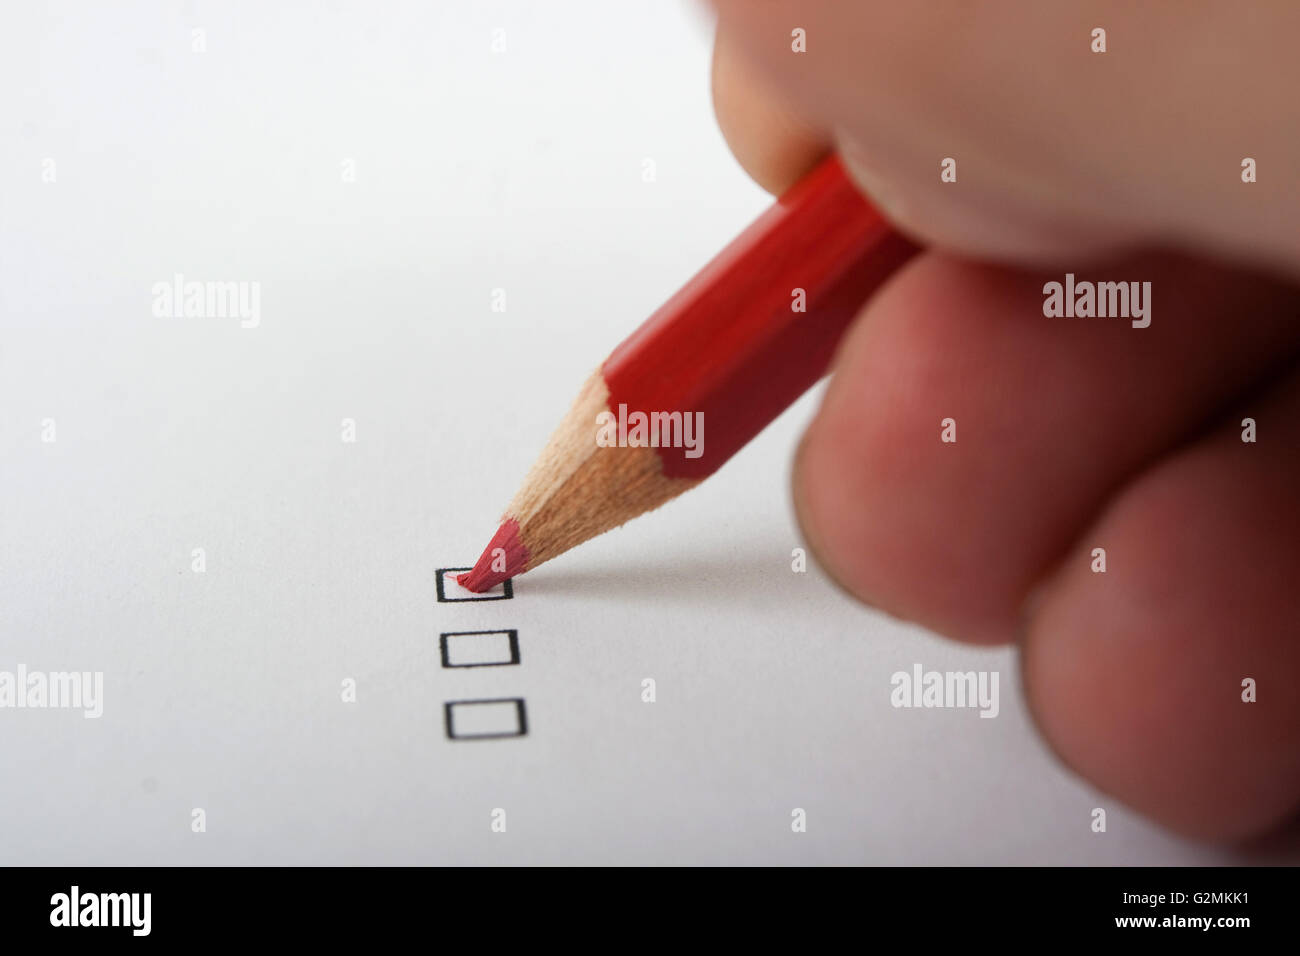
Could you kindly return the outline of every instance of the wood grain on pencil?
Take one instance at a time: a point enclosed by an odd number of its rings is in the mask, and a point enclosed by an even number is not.
[[[792,188],[630,336],[586,383],[504,515],[499,529],[472,570],[457,578],[469,590],[484,591],[673,498],[714,472],[826,372],[839,338],[869,295],[918,250],[892,230],[857,191],[836,157],[830,157]],[[600,414],[626,422],[638,413],[663,421],[674,413],[700,423],[700,440],[692,445],[678,440],[612,446],[598,442]]]
[[[654,447],[601,447],[596,441],[598,414],[607,410],[608,392],[599,372],[590,377],[504,513],[501,526],[472,571],[459,576],[458,582],[471,590],[484,591],[505,579],[533,568],[587,540],[660,505],[699,482],[693,479],[665,477]]]

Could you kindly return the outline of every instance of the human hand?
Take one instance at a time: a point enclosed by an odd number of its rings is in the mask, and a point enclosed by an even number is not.
[[[826,397],[801,446],[793,478],[800,521],[818,560],[847,591],[870,604],[965,642],[1020,642],[1025,694],[1041,731],[1062,760],[1095,784],[1172,829],[1204,838],[1239,841],[1282,827],[1300,802],[1300,398],[1300,186],[1300,132],[1291,103],[1300,69],[1290,48],[1300,28],[1296,4],[1103,3],[1080,7],[995,0],[889,4],[835,0],[713,0],[719,14],[713,86],[719,122],[734,154],[760,184],[778,194],[832,147],[885,215],[929,246],[879,292],[844,339]],[[1044,283],[1083,280],[1150,283],[1148,328],[1121,318],[1045,317]],[[1106,29],[1108,52],[1092,53],[1094,27]],[[1257,161],[1259,182],[1243,182],[1243,159]],[[943,159],[956,160],[956,182],[940,181]],[[792,51],[792,29],[805,30],[807,52]],[[1258,701],[1243,703],[1244,679],[1257,682]],[[941,421],[955,421],[956,442],[941,441]],[[1096,572],[1096,548],[1105,549],[1105,573]]]

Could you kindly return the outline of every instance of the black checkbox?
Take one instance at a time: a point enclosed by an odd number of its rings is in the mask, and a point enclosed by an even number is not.
[[[522,698],[488,699],[452,701],[444,704],[445,729],[449,740],[497,739],[527,736],[527,723],[525,703]]]
[[[440,635],[440,649],[443,668],[462,668],[519,665],[520,655],[517,629],[504,629],[466,632],[445,632]]]

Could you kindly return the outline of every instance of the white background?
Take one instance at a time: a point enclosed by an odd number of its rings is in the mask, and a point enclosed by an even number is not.
[[[0,666],[105,672],[103,718],[68,711],[0,710],[0,857],[4,863],[403,863],[594,862],[1165,863],[1228,859],[1160,833],[1060,769],[1034,735],[1020,701],[1014,654],[960,648],[855,606],[818,573],[792,574],[790,551],[801,544],[788,505],[789,454],[816,398],[809,395],[703,488],[518,580],[513,601],[435,604],[434,569],[473,562],[502,508],[583,379],[611,348],[768,202],[729,155],[712,119],[708,88],[709,24],[703,9],[662,0],[557,2],[10,4],[0,47]],[[929,669],[1000,670],[1001,716],[891,708],[889,675],[919,662]],[[155,318],[150,288],[180,272],[190,279],[260,282],[262,320]],[[525,696],[531,733],[521,740],[448,742],[441,727],[445,700]],[[520,667],[441,669],[439,632],[518,628]],[[1090,832],[1092,807],[1108,809],[1108,833]],[[492,809],[507,810],[507,833],[490,831]],[[356,419],[357,442],[340,441],[341,419]],[[794,807],[807,811],[807,833],[790,832]],[[642,679],[657,680],[657,703],[641,702]],[[207,833],[191,832],[192,808],[206,810]],[[357,681],[357,703],[340,701],[343,679]],[[506,290],[507,312],[490,311],[492,289]],[[56,420],[57,441],[41,442],[42,420]],[[202,547],[208,570],[191,571],[191,550]],[[493,29],[505,29],[506,52],[492,53]]]

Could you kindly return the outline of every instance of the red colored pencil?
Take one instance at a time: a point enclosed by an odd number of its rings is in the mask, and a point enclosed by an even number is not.
[[[483,592],[659,505],[710,475],[826,373],[840,337],[867,298],[918,249],[894,231],[860,194],[836,156],[831,156],[798,182],[618,347],[588,380],[505,513],[499,527],[473,569],[457,578],[469,590]]]

